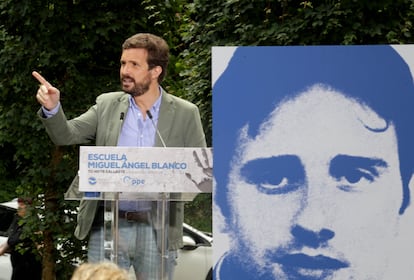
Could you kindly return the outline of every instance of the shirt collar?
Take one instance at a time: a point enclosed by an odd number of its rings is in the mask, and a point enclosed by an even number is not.
[[[163,90],[160,86],[159,88],[160,94],[158,98],[155,102],[151,108],[149,108],[154,120],[157,120],[159,115],[159,111],[161,103],[161,101],[163,93]],[[134,108],[138,109],[138,107],[135,102],[135,101],[132,96],[133,95],[129,95],[129,108],[135,107]]]

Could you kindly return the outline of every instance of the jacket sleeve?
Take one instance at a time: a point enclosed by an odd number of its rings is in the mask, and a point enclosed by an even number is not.
[[[68,121],[61,106],[58,111],[54,116],[47,118],[44,117],[41,110],[38,111],[38,115],[44,125],[49,136],[53,142],[57,145],[69,145],[87,143],[91,142],[95,139],[97,124],[98,119],[96,109],[96,105],[94,105],[86,112],[78,117]]]

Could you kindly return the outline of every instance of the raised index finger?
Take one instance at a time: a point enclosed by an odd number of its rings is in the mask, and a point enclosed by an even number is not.
[[[42,75],[35,71],[33,71],[32,74],[39,82],[47,88],[53,87],[52,86]]]

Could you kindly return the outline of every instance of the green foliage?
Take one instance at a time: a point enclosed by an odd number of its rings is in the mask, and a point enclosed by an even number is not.
[[[185,222],[198,229],[207,232],[212,232],[212,221],[211,214],[212,198],[211,194],[207,193],[199,193],[196,197],[191,203],[185,203],[185,214],[184,218]]]

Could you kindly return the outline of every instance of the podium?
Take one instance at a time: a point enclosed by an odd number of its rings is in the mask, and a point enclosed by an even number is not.
[[[66,199],[79,200],[97,204],[98,219],[103,221],[92,228],[99,228],[98,235],[99,245],[97,251],[98,261],[111,261],[126,269],[139,280],[168,279],[169,269],[168,263],[170,258],[169,247],[176,244],[170,244],[169,235],[177,235],[177,224],[182,228],[182,214],[176,213],[184,210],[182,205],[186,202],[192,201],[198,193],[212,192],[212,148],[169,148],[105,147],[84,146],[80,148],[79,167],[79,189],[72,187],[65,195]],[[129,228],[126,235],[125,227]]]

